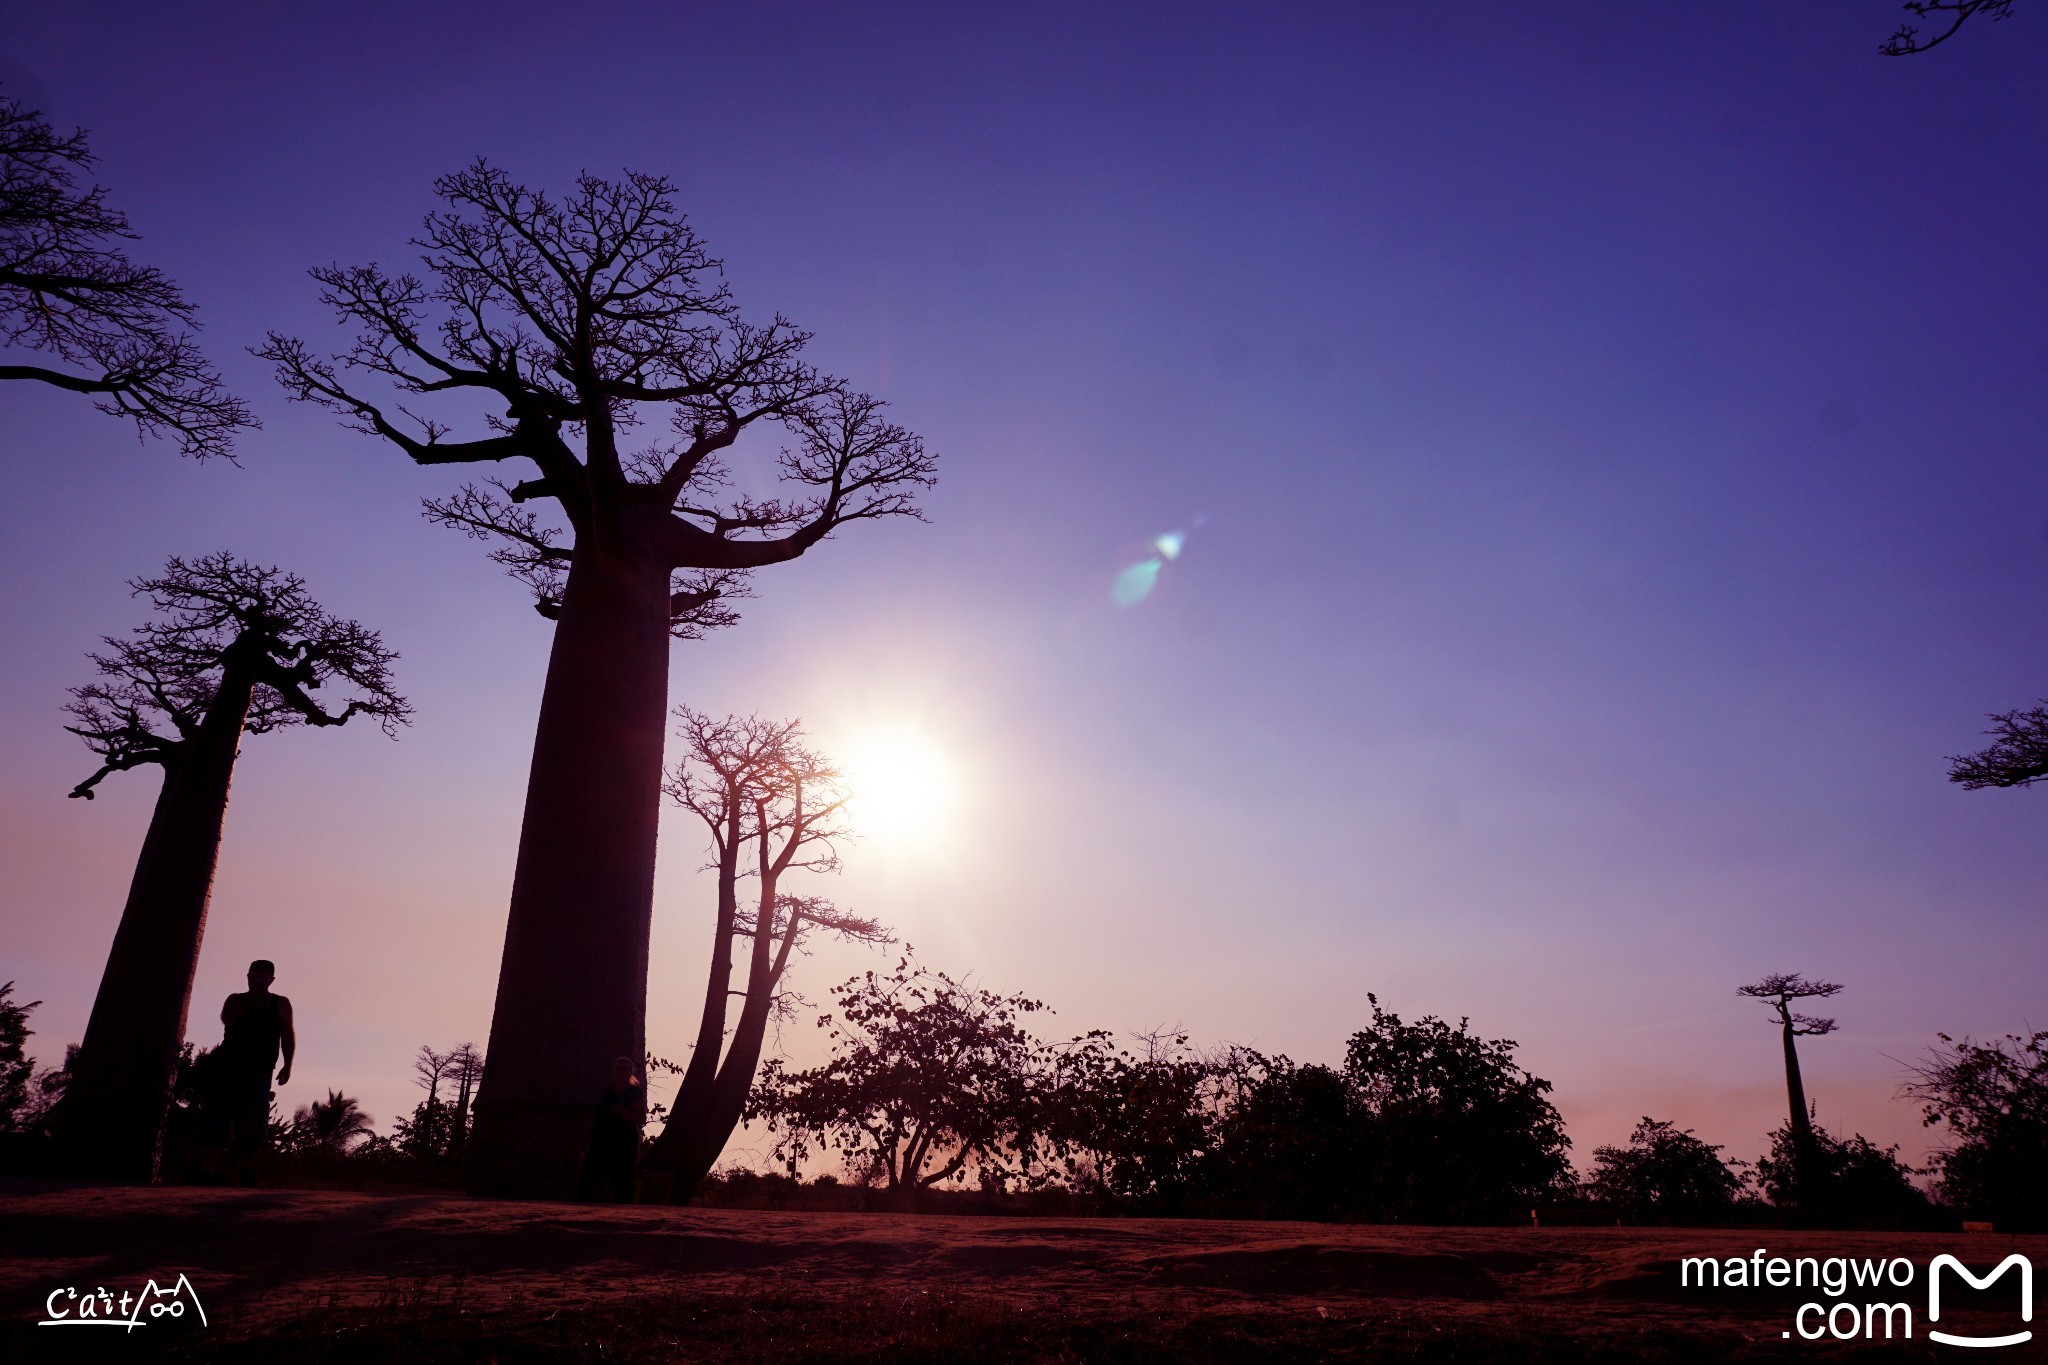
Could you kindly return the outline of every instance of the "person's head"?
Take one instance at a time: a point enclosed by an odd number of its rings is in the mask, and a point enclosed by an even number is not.
[[[612,1083],[616,1086],[623,1086],[629,1083],[634,1077],[634,1070],[632,1060],[625,1056],[620,1056],[615,1059],[612,1069]]]
[[[268,990],[275,977],[274,963],[266,959],[259,959],[251,962],[248,969],[247,978],[250,990],[259,992]]]

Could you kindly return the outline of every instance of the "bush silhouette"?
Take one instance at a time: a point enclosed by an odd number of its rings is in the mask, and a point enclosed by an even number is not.
[[[1586,1192],[1635,1221],[1669,1220],[1675,1222],[1708,1221],[1733,1212],[1745,1181],[1719,1154],[1722,1148],[1707,1143],[1671,1122],[1644,1117],[1638,1123],[1627,1145],[1595,1148],[1592,1174]]]

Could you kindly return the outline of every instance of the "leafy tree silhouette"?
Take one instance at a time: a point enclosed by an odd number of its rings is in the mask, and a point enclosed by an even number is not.
[[[1135,1056],[1115,1046],[1108,1032],[1096,1031],[1051,1048],[1040,1137],[1050,1155],[1063,1161],[1068,1187],[1100,1193],[1124,1205],[1171,1216],[1180,1212],[1189,1196],[1200,1193],[1215,1141],[1218,1067],[1190,1050],[1185,1034],[1164,1031],[1138,1036],[1144,1052]]]
[[[1897,1157],[1897,1147],[1880,1148],[1860,1133],[1841,1140],[1816,1123],[1811,1130],[1811,1144],[1802,1163],[1800,1143],[1788,1122],[1771,1133],[1769,1153],[1756,1162],[1757,1179],[1765,1194],[1776,1204],[1795,1208],[1804,1220],[1830,1226],[1903,1227],[1924,1226],[1931,1212],[1927,1197],[1910,1180],[1914,1172]]]
[[[2048,1231],[2048,1029],[1983,1042],[1938,1035],[1938,1044],[1914,1070],[1905,1092],[1921,1103],[1926,1125],[1946,1125],[1953,1139],[1935,1157],[1943,1202],[1967,1215],[1994,1220],[2004,1231]]]
[[[492,556],[529,587],[555,632],[538,725],[469,1174],[476,1192],[565,1196],[573,1189],[594,1091],[616,1056],[645,1056],[645,998],[671,634],[690,637],[734,619],[727,604],[748,571],[797,558],[847,523],[917,514],[915,495],[934,481],[934,466],[917,437],[884,419],[883,405],[802,362],[807,335],[779,316],[761,326],[743,320],[702,242],[675,208],[669,181],[631,171],[617,181],[584,174],[561,199],[524,187],[482,161],[435,182],[446,209],[429,215],[418,239],[427,278],[365,266],[315,269],[323,300],[358,331],[353,349],[330,359],[281,334],[261,348],[294,398],[319,403],[423,465],[527,462],[538,477],[469,487],[427,506],[430,518],[500,544]],[[772,497],[732,491],[724,459],[751,429],[777,428],[789,442],[769,467],[780,479]],[[424,397],[503,407],[469,440],[404,405]],[[564,527],[528,508],[553,502]],[[401,395],[393,402],[361,387],[363,379]]]
[[[777,1137],[774,1153],[793,1171],[814,1151],[836,1151],[853,1169],[884,1181],[888,1190],[912,1201],[921,1191],[979,1168],[999,1177],[1022,1168],[1035,1122],[1035,1092],[1043,1070],[1044,1046],[1025,1029],[1022,1018],[1045,1007],[1023,995],[1002,996],[919,966],[906,954],[889,974],[866,973],[835,988],[836,1014],[822,1016],[834,1054],[823,1066],[792,1073],[779,1058],[768,1061],[747,1105],[747,1118],[762,1120]]]
[[[1613,1205],[1635,1220],[1701,1221],[1725,1215],[1733,1209],[1745,1183],[1742,1176],[1719,1156],[1721,1147],[1707,1143],[1672,1123],[1644,1116],[1625,1147],[1603,1146],[1594,1149],[1592,1173],[1586,1188],[1593,1197]]]
[[[186,1021],[236,758],[243,738],[299,725],[340,726],[359,714],[374,717],[390,736],[411,712],[390,684],[394,657],[374,631],[330,615],[309,597],[299,577],[220,554],[190,560],[172,558],[161,576],[132,583],[158,616],[126,639],[106,637],[107,653],[92,655],[102,679],[74,689],[70,727],[103,761],[70,795],[89,799],[107,775],[151,764],[162,768],[163,780],[83,1040],[53,1121],[62,1163],[80,1174],[145,1181],[155,1173],[163,1121]],[[324,710],[311,694],[338,682],[353,694],[337,711]]]
[[[22,363],[0,364],[0,380],[29,380],[96,397],[100,411],[130,418],[143,436],[175,436],[183,453],[197,457],[229,456],[236,431],[259,425],[242,401],[225,392],[219,375],[203,358],[186,328],[197,328],[193,308],[160,269],[134,264],[116,244],[137,237],[124,215],[107,204],[105,187],[81,188],[78,177],[94,163],[83,130],[59,135],[40,114],[7,97],[0,97],[0,348],[23,348],[56,358],[69,369]]]
[[[1346,1216],[1421,1222],[1490,1222],[1524,1215],[1531,1203],[1562,1192],[1570,1176],[1569,1139],[1548,1095],[1552,1085],[1519,1065],[1513,1040],[1490,1040],[1432,1015],[1407,1023],[1368,994],[1374,1020],[1349,1040],[1342,1069],[1308,1065],[1237,1049],[1226,1061],[1226,1094],[1218,1124],[1212,1190],[1228,1199],[1251,1201],[1266,1216],[1327,1218]]]
[[[36,1067],[26,1052],[27,1039],[35,1033],[27,1024],[29,1015],[43,1003],[39,1000],[23,1002],[12,999],[15,982],[0,983],[0,1133],[18,1132],[32,1112],[32,1083]]]

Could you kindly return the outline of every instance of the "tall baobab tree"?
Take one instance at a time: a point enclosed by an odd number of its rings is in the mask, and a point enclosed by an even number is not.
[[[702,819],[712,838],[717,897],[712,950],[699,1033],[667,1121],[648,1156],[648,1168],[670,1177],[670,1196],[686,1202],[709,1173],[743,1115],[770,1023],[787,1001],[782,985],[792,956],[814,932],[829,932],[851,941],[879,944],[894,940],[876,921],[842,912],[820,897],[786,894],[783,880],[794,871],[831,872],[839,867],[835,843],[847,836],[838,819],[846,799],[839,772],[805,744],[797,722],[730,717],[718,720],[679,707],[680,735],[687,749],[668,781],[670,798]],[[735,947],[744,944],[747,955],[743,984],[734,988]],[[753,906],[740,905],[740,882],[753,879]],[[741,999],[739,1018],[727,1027],[733,998]]]
[[[80,177],[94,163],[83,130],[60,135],[41,115],[11,98],[0,97],[0,349],[26,349],[54,358],[62,366],[0,362],[0,380],[31,380],[95,397],[100,411],[133,419],[143,436],[172,435],[186,455],[228,455],[237,430],[258,425],[244,403],[224,390],[219,374],[205,361],[189,331],[197,327],[193,308],[163,271],[133,263],[117,243],[137,237],[123,214],[106,203],[104,186],[81,188]]]
[[[733,619],[726,605],[747,571],[795,559],[848,522],[917,515],[915,495],[933,482],[933,464],[917,437],[884,419],[882,405],[803,363],[807,335],[779,316],[760,326],[742,318],[705,246],[675,208],[668,180],[633,172],[616,181],[585,175],[560,200],[527,188],[482,161],[435,183],[446,208],[429,215],[419,238],[424,277],[365,266],[315,269],[323,298],[358,335],[345,355],[322,357],[294,338],[273,335],[262,350],[293,397],[322,404],[422,465],[525,462],[535,477],[470,486],[427,507],[430,518],[499,544],[493,556],[534,591],[536,608],[554,623],[467,1178],[475,1192],[565,1197],[572,1189],[596,1094],[615,1057],[644,1055],[646,984],[671,635],[690,636]],[[455,401],[453,421],[473,421],[479,404],[501,409],[468,437],[401,404],[428,397]],[[778,456],[727,469],[765,426],[787,441]],[[546,521],[528,505],[552,503],[561,522]],[[745,472],[749,492],[727,480]]]
[[[243,737],[300,725],[337,726],[367,714],[391,734],[410,717],[408,704],[392,690],[389,668],[395,656],[371,630],[323,611],[295,575],[255,566],[222,553],[188,561],[172,558],[161,576],[132,583],[158,615],[128,638],[106,638],[107,653],[92,655],[102,678],[73,690],[70,727],[101,758],[101,766],[70,793],[86,800],[109,774],[156,764],[164,777],[91,1015],[54,1123],[62,1161],[79,1174],[146,1181],[153,1173],[198,959],[236,758]],[[324,709],[311,694],[338,682],[352,694],[339,709]]]
[[[1790,1130],[1793,1137],[1797,1183],[1804,1188],[1808,1184],[1818,1146],[1815,1137],[1797,1055],[1796,1038],[1803,1036],[1822,1036],[1836,1031],[1836,1020],[1799,1013],[1793,1006],[1800,1000],[1832,997],[1844,988],[1840,984],[1806,978],[1794,973],[1769,975],[1752,984],[1739,988],[1737,994],[1766,1002],[1772,1008],[1781,1031],[1790,1116]]]

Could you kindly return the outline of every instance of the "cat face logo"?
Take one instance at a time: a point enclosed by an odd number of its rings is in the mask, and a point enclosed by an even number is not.
[[[1930,1324],[1939,1320],[1941,1272],[1944,1267],[1950,1268],[1974,1289],[1987,1289],[2009,1269],[2017,1267],[2020,1279],[2021,1320],[2027,1323],[2032,1321],[2033,1289],[2031,1262],[2024,1256],[2015,1252],[1981,1278],[1954,1256],[1944,1253],[1932,1259],[1928,1271],[1929,1300],[1928,1319]],[[1986,1348],[2020,1344],[2031,1340],[2032,1334],[2029,1329],[1999,1337],[1960,1336],[1935,1330],[1930,1327],[1928,1335],[1931,1340],[1953,1346]]]

